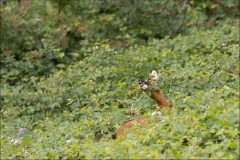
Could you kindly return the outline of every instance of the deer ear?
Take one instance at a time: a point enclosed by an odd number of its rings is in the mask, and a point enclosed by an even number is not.
[[[158,76],[156,71],[154,69],[152,72],[152,76],[154,80],[158,80]]]

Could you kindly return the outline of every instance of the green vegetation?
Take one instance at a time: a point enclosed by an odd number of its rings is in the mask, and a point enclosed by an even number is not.
[[[34,159],[45,158],[56,159],[65,158],[72,159],[81,158],[90,159],[97,158],[122,159],[126,158],[157,159],[197,159],[201,158],[228,159],[237,159],[239,155],[239,39],[238,3],[230,0],[223,2],[219,0],[209,1],[185,0],[178,2],[171,0],[166,0],[145,1],[138,4],[136,0],[127,3],[123,0],[114,1],[100,1],[88,0],[84,1],[70,0],[68,4],[63,1],[33,1],[19,9],[17,2],[13,1],[8,1],[7,5],[1,8],[2,21],[1,38],[1,152],[1,159]],[[146,127],[137,126],[132,129],[140,133],[129,132],[126,138],[115,139],[115,133],[121,125],[130,120],[130,109],[133,105],[134,117],[150,117],[151,113],[156,110],[156,104],[138,89],[138,80],[149,78],[149,74],[154,68],[159,74],[159,85],[163,93],[172,106],[173,112],[169,113],[163,109],[164,115],[159,122],[152,122]]]

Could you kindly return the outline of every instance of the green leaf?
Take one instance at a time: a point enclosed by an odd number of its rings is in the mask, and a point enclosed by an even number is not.
[[[22,138],[22,143],[21,144],[22,146],[29,145],[31,143],[35,142],[37,140],[30,138]]]
[[[1,149],[4,145],[4,141],[2,140],[0,140],[0,143]]]
[[[58,58],[61,59],[64,57],[65,53],[62,52],[58,54]]]
[[[237,144],[234,142],[230,142],[228,146],[229,146],[229,148],[233,149],[237,149]]]

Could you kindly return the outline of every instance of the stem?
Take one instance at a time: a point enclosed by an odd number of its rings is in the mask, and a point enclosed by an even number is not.
[[[76,88],[72,80],[72,78],[69,74],[68,72],[68,76],[71,82],[72,87],[74,88],[77,96],[77,98],[81,108],[82,108],[82,103],[80,99],[80,95],[79,97],[77,90],[76,92]]]
[[[217,81],[223,86],[225,85],[223,84],[219,81],[217,76],[213,73],[209,76],[215,76]]]
[[[212,138],[209,139],[203,140],[199,142],[194,145],[193,146],[192,152],[194,152],[197,146],[201,144],[202,143],[204,143],[210,140],[220,140],[222,139],[215,139],[217,138],[210,139]]]
[[[132,103],[131,110],[131,114],[130,116],[131,122],[133,118],[132,117],[133,110],[134,104]]]

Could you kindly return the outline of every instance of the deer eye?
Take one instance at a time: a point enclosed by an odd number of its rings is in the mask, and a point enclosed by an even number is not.
[[[137,83],[140,84],[146,82],[143,80],[141,80]]]

